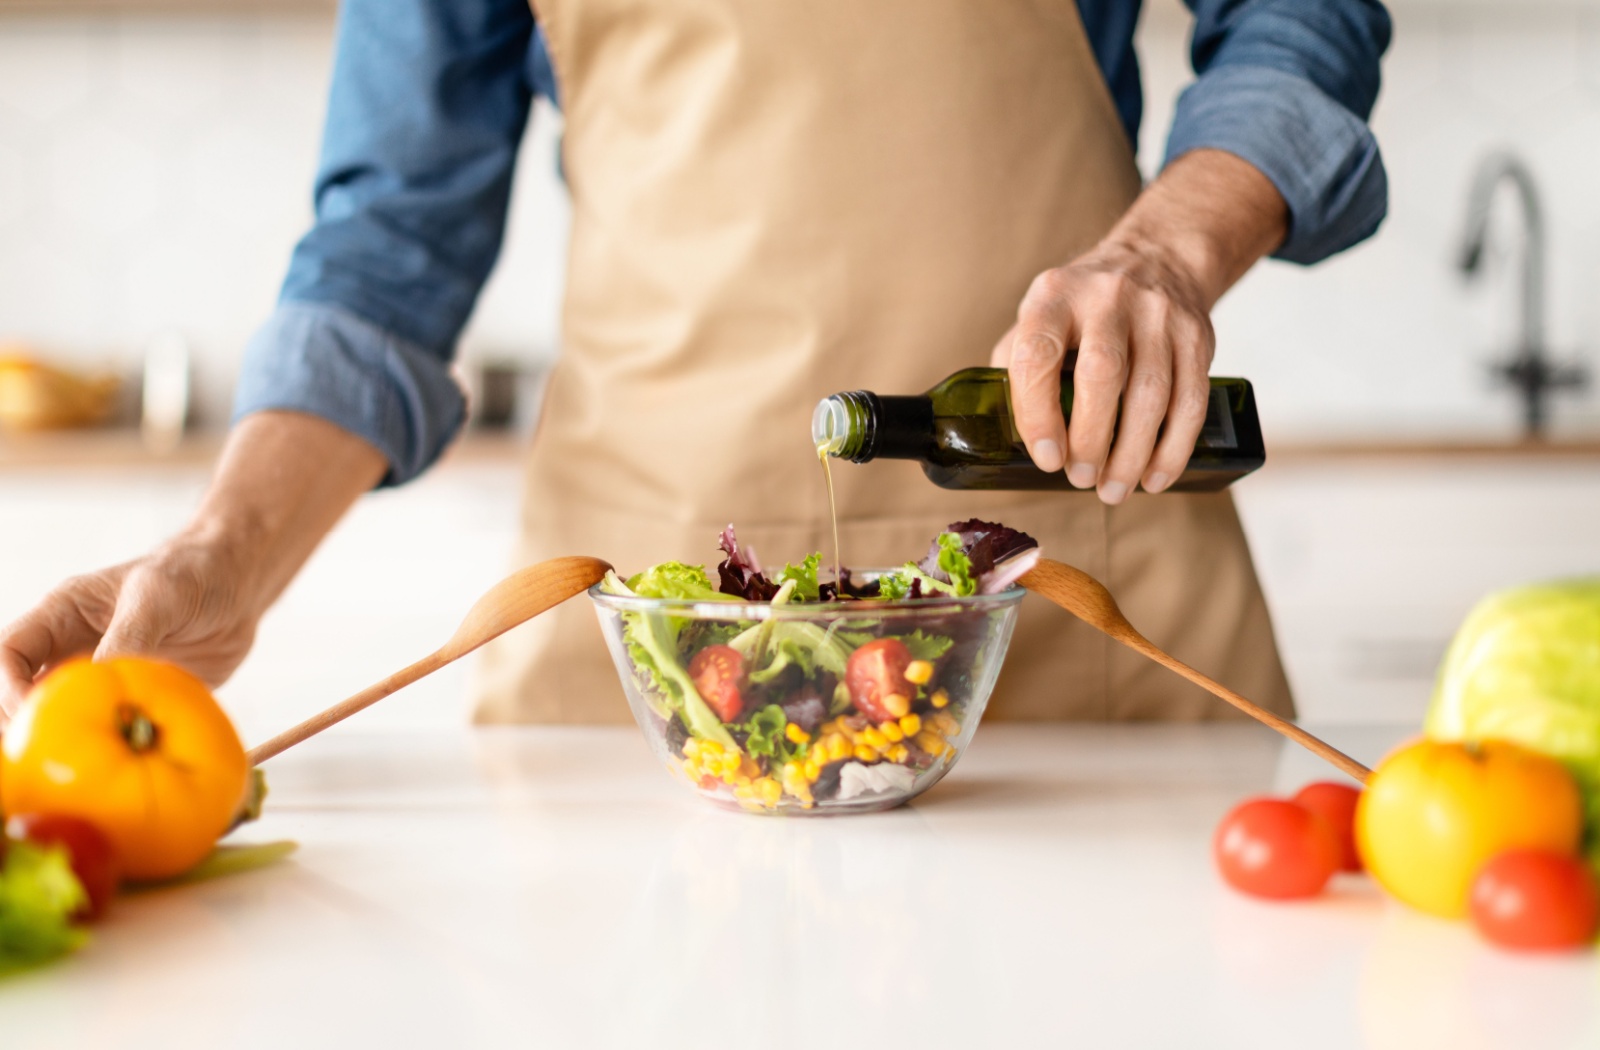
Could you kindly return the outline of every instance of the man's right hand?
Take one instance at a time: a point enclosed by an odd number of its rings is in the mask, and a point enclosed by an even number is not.
[[[16,710],[37,677],[70,657],[91,655],[100,658],[124,654],[150,655],[180,664],[214,687],[226,680],[248,654],[261,611],[244,597],[253,590],[247,567],[213,543],[180,535],[142,558],[65,581],[27,613],[0,632],[0,726]]]
[[[176,662],[215,687],[227,679],[247,655],[260,618],[352,502],[382,479],[388,463],[370,443],[320,418],[288,411],[262,411],[244,418],[231,433],[211,485],[190,527],[142,558],[67,581],[0,634],[0,729],[40,675],[73,656],[149,655]]]

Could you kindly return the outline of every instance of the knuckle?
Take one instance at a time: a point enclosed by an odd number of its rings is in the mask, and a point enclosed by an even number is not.
[[[1203,420],[1209,406],[1210,398],[1210,388],[1208,383],[1186,384],[1176,395],[1174,407],[1174,415],[1187,421]]]
[[[1080,348],[1074,371],[1075,380],[1093,383],[1120,383],[1125,373],[1127,363],[1125,347],[1108,341],[1097,340],[1092,342],[1086,341]]]
[[[1059,364],[1064,357],[1064,349],[1059,340],[1042,331],[1022,333],[1011,343],[1011,365],[1024,371],[1042,371]]]
[[[1068,272],[1060,267],[1040,272],[1031,282],[1027,296],[1029,300],[1056,302],[1066,299],[1073,281]]]
[[[1128,394],[1130,398],[1142,400],[1159,401],[1164,407],[1170,399],[1173,381],[1170,372],[1155,370],[1140,369],[1134,372],[1128,381]]]

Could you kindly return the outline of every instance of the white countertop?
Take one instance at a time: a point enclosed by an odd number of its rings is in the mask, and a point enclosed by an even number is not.
[[[780,820],[717,811],[669,780],[634,729],[534,728],[375,735],[345,726],[272,762],[268,815],[238,836],[245,841],[298,840],[295,857],[270,869],[125,898],[85,951],[52,969],[0,982],[0,1044],[11,1050],[42,1048],[326,1046],[769,1047],[891,1046],[1278,1047],[1532,1048],[1600,1046],[1600,965],[1592,954],[1556,959],[1510,956],[1481,945],[1466,927],[1422,918],[1383,901],[1365,880],[1343,877],[1323,899],[1286,906],[1237,897],[1214,877],[1207,845],[1217,818],[1239,798],[1324,776],[1316,759],[1252,726],[985,727],[954,773],[910,808],[875,816]],[[1330,738],[1369,763],[1400,735],[1394,730],[1341,729]]]

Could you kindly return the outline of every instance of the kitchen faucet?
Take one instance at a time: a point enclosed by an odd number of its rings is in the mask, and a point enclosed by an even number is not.
[[[1467,227],[1457,263],[1463,273],[1471,276],[1480,269],[1494,193],[1502,182],[1510,182],[1517,190],[1524,228],[1520,339],[1511,361],[1493,366],[1493,375],[1522,393],[1525,437],[1532,441],[1542,437],[1546,421],[1547,395],[1555,390],[1584,388],[1588,377],[1582,366],[1553,364],[1547,357],[1544,342],[1544,270],[1545,252],[1543,216],[1536,187],[1529,170],[1517,157],[1505,151],[1487,156],[1477,168],[1469,197]]]

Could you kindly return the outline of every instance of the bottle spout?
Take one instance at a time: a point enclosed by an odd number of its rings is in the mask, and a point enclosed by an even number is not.
[[[844,453],[851,427],[850,414],[843,395],[832,395],[819,401],[814,411],[812,421],[812,439],[820,455],[838,456]]]

